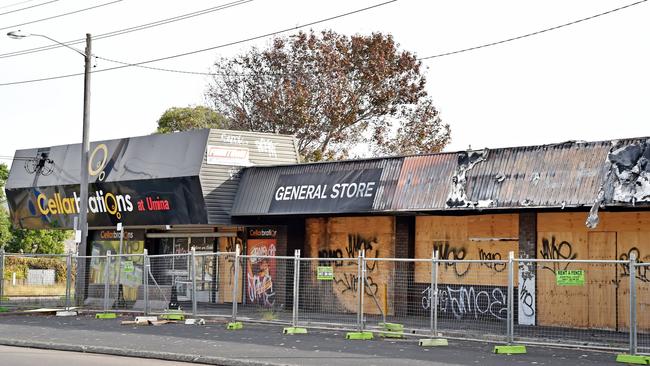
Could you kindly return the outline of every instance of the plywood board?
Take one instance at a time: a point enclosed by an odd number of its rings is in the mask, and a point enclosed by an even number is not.
[[[635,254],[639,263],[650,263],[650,231],[624,231],[618,233],[617,249],[619,260],[628,260],[633,253]],[[641,266],[636,268],[635,280],[637,295],[637,326],[639,330],[646,331],[650,330],[650,267]],[[618,298],[618,318],[619,330],[624,330],[629,329],[630,285],[630,272],[627,265],[619,264],[617,268]]]
[[[536,275],[537,282],[536,286],[537,300],[536,305],[537,325],[547,326],[589,327],[589,315],[588,286],[557,286],[556,281],[556,270],[588,270],[588,266],[584,264],[544,263],[539,262],[537,266]],[[582,258],[588,255],[587,233],[559,232],[538,232],[537,258],[556,259],[569,259]]]
[[[593,329],[605,329],[612,330],[616,329],[616,286],[615,282],[616,278],[616,265],[612,264],[591,263],[588,267],[588,271],[585,276],[586,285],[588,286],[589,310],[589,327]],[[616,255],[616,232],[588,232],[589,259],[598,260],[609,259]]]
[[[391,258],[395,256],[395,223],[393,217],[336,217],[306,219],[306,250],[312,258],[331,258],[356,259],[364,249],[366,258]],[[380,314],[383,310],[389,315],[394,314],[393,303],[394,284],[392,280],[394,275],[394,262],[384,261],[366,261],[364,312],[368,314]],[[356,311],[358,302],[358,270],[357,261],[344,260],[335,262],[333,267],[334,275],[333,286],[334,296],[343,310],[351,312]],[[378,309],[377,302],[382,309]]]
[[[218,260],[218,294],[217,303],[231,303],[233,299],[232,293],[234,284],[234,280],[235,260],[234,256],[220,256]],[[219,237],[219,250],[225,252],[234,252],[237,244],[243,251],[243,242],[241,238],[237,237]],[[241,274],[244,273],[244,268],[240,265],[237,294],[237,302],[242,303],[243,284],[244,276]]]
[[[505,263],[476,263],[462,262],[469,259],[498,260],[507,260],[509,251],[513,251],[517,257],[518,249],[518,214],[497,214],[495,215],[449,216],[424,216],[416,218],[415,258],[431,258],[433,251],[437,249],[440,259],[459,261],[440,264],[439,270],[439,282],[444,284],[465,285],[482,285],[507,286],[508,277]],[[424,283],[430,282],[430,265],[422,262],[415,265],[415,282]]]

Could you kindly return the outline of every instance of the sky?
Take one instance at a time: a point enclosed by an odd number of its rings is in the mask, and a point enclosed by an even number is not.
[[[476,50],[423,60],[428,90],[444,121],[451,126],[452,140],[444,151],[556,143],[571,140],[593,141],[650,135],[650,2],[645,2],[613,13],[534,36]],[[435,1],[400,0],[303,29],[330,29],[343,34],[390,33],[403,48],[422,58],[516,37],[580,19],[636,2],[606,0],[445,0]],[[67,47],[5,58],[1,55],[53,44],[50,40],[35,36],[16,40],[3,35],[15,30],[44,35],[61,42],[84,38],[86,33],[98,35],[227,4],[235,0],[205,1],[131,0],[0,0],[0,84],[83,72],[83,57]],[[322,1],[252,0],[196,17],[104,39],[92,40],[92,53],[99,57],[132,63],[218,46],[294,27],[379,4],[387,0]],[[90,141],[151,134],[156,128],[156,121],[167,108],[206,104],[205,93],[211,77],[131,67],[91,74]],[[79,143],[82,137],[83,75],[55,80],[0,86],[0,161],[9,164],[16,149]],[[202,73],[213,71],[211,66],[218,57],[230,57],[270,43],[269,37],[146,65]],[[93,71],[119,65],[102,59],[94,59]],[[38,20],[95,6],[97,8],[43,21]],[[72,46],[83,49],[84,43]]]

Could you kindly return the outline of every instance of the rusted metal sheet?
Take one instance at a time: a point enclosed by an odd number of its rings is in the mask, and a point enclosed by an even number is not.
[[[650,147],[646,137],[619,141],[617,146],[614,141],[586,142],[568,142],[557,144],[435,154],[325,163],[246,169],[242,179],[233,215],[249,215],[268,214],[273,192],[280,175],[320,173],[364,169],[382,169],[380,181],[371,208],[359,212],[413,212],[470,211],[480,209],[502,209],[588,207],[596,202],[600,190],[613,168],[607,157],[613,147],[644,143]],[[627,205],[620,202],[603,204]],[[315,209],[312,213],[322,213]]]
[[[408,210],[417,210],[444,209],[450,190],[452,178],[456,170],[458,157],[456,153],[443,153],[430,155],[403,157],[404,161],[395,192],[392,208],[397,211]]]
[[[606,173],[605,160],[610,147],[610,142],[598,142],[596,143],[567,143],[552,145],[499,149],[491,150],[487,159],[470,170],[467,174],[467,195],[471,201],[494,200],[494,207],[503,208],[536,207],[573,207],[593,204]]]

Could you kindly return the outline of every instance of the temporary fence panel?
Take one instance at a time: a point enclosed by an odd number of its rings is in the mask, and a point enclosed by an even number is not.
[[[482,339],[504,341],[507,336],[509,312],[509,284],[516,286],[516,279],[510,278],[510,268],[507,260],[439,260],[437,266],[438,330],[448,337],[457,337],[475,339]]]
[[[232,316],[232,298],[234,282],[235,258],[235,253],[223,253],[199,253],[195,254],[194,261],[195,268],[194,283],[196,287],[196,313],[201,315],[220,316]],[[236,296],[238,300],[241,300],[241,296]],[[237,288],[242,289],[240,284]]]
[[[109,270],[109,302],[112,309],[118,311],[142,311],[144,303],[143,283],[144,269],[144,255],[124,254],[122,255],[112,255],[108,258]]]
[[[358,312],[359,296],[358,292],[360,267],[358,258],[299,258],[299,293],[298,324],[305,326],[334,327],[341,327],[352,328],[358,326]]]
[[[362,272],[364,302],[363,300],[364,330],[375,330],[385,334],[403,329],[411,333],[429,334],[433,332],[434,300],[434,293],[430,290],[436,286],[430,274],[426,282],[415,282],[412,274],[416,265],[420,266],[422,270],[431,273],[432,260],[364,258]],[[399,324],[392,327],[391,324]]]
[[[294,257],[267,255],[241,255],[242,264],[240,273],[244,280],[244,296],[238,308],[238,318],[246,320],[264,321],[288,323],[292,320],[293,310]]]
[[[637,346],[637,350],[639,353],[650,354],[650,278],[650,263],[639,262],[635,267],[635,276],[636,292],[632,298],[636,297],[636,313],[632,318],[636,317]]]
[[[629,296],[629,280],[620,268],[628,268],[628,263],[623,261],[603,260],[562,260],[540,259],[517,259],[516,264],[520,281],[517,316],[514,329],[515,342],[535,342],[581,346],[590,345],[595,347],[612,348],[626,348],[629,342],[629,321],[619,321],[621,314],[629,314],[629,302],[622,301],[623,297]]]
[[[149,311],[153,313],[158,313],[170,310],[188,312],[190,312],[192,307],[191,274],[191,254],[187,253],[181,254],[157,255],[146,256],[149,264],[147,287],[148,288],[147,297],[148,302],[146,305]],[[144,300],[144,291],[142,297]]]
[[[69,302],[68,278],[69,256],[65,255],[11,254],[2,254],[0,267],[2,268],[2,292],[0,296],[0,303],[3,307],[28,309],[29,308],[54,307],[66,306]]]
[[[75,256],[74,258],[77,268],[86,268],[85,272],[85,278],[83,282],[86,284],[85,294],[78,294],[84,296],[75,296],[75,304],[86,309],[97,310],[107,310],[113,307],[110,297],[110,283],[111,269],[109,264],[109,260],[107,256]]]

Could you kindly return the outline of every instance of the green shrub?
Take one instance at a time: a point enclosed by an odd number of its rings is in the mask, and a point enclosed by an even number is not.
[[[55,282],[66,282],[67,273],[66,266],[66,259],[63,257],[32,257],[10,256],[5,256],[5,265],[4,278],[9,280],[12,279],[12,273],[16,273],[16,279],[26,279],[27,277],[28,269],[51,269],[55,270]],[[76,273],[73,267],[72,278],[74,280]]]

